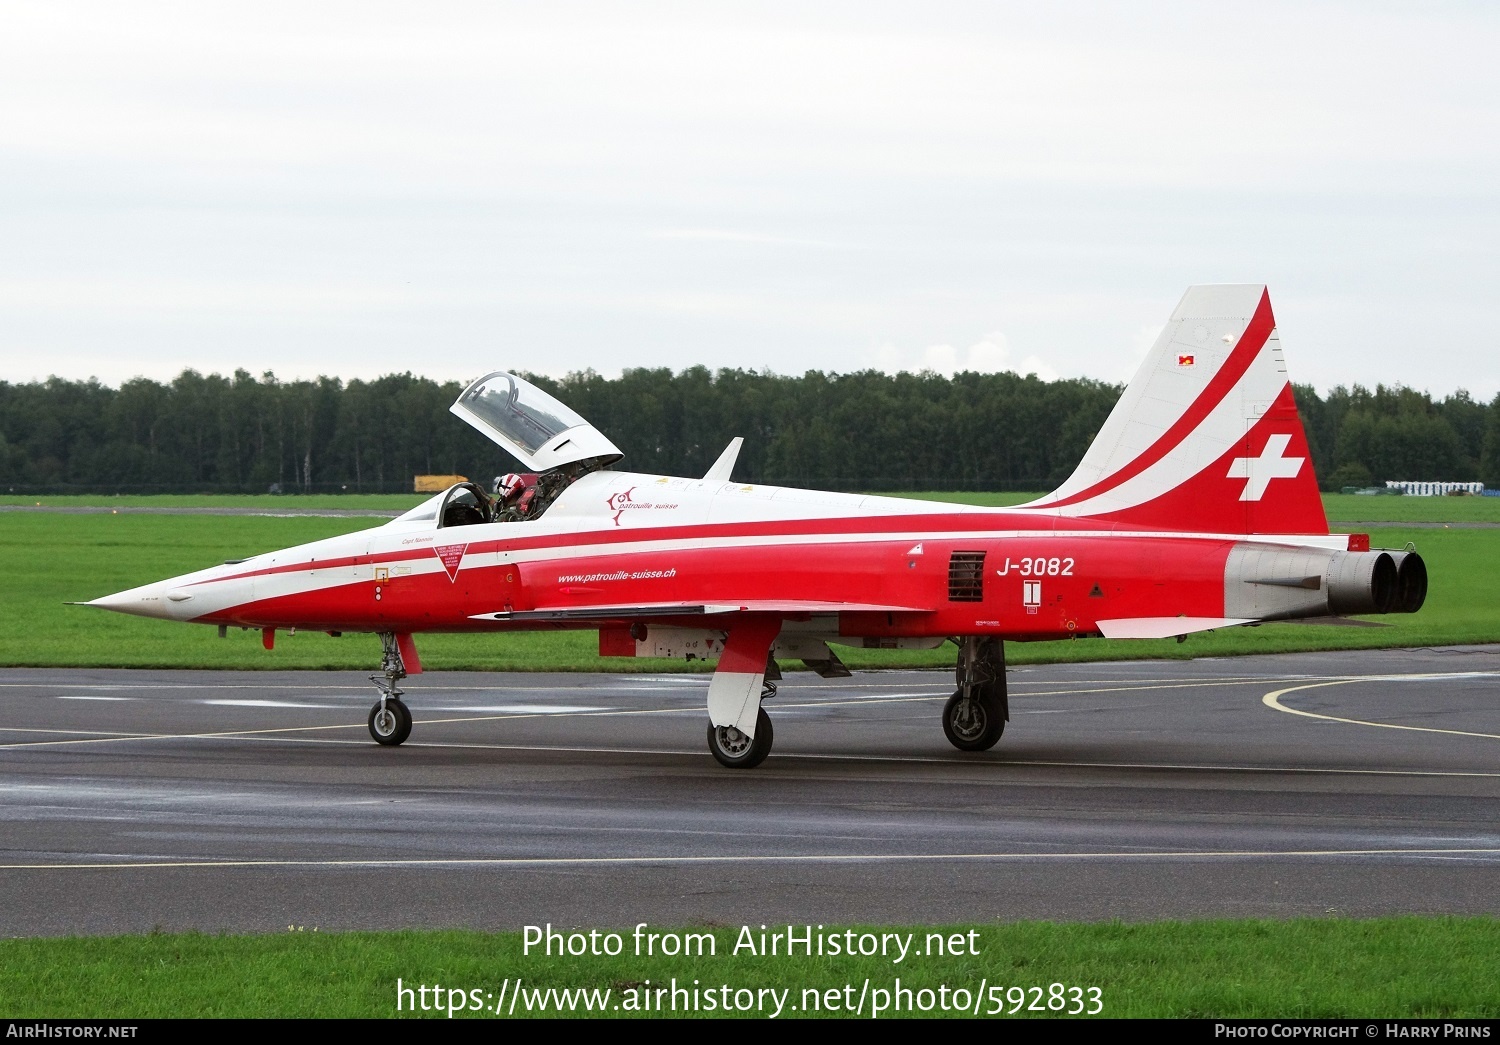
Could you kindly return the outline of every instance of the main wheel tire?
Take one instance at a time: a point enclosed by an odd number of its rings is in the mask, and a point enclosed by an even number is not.
[[[729,768],[747,769],[756,767],[764,761],[771,749],[773,741],[773,730],[771,720],[763,708],[757,714],[755,735],[752,739],[736,727],[709,724],[707,732],[708,746],[715,759],[722,765]]]
[[[946,702],[943,712],[943,728],[948,741],[961,751],[981,751],[991,749],[1003,735],[1005,723],[998,701],[983,696],[965,701],[958,690]]]
[[[370,734],[377,743],[386,746],[396,746],[402,744],[408,737],[411,731],[413,722],[410,711],[402,701],[395,699],[386,699],[383,709],[381,703],[377,701],[371,708],[368,719],[368,726]]]

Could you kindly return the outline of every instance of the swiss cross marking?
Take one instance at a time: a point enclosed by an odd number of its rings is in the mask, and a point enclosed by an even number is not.
[[[1227,478],[1248,480],[1240,496],[1240,501],[1260,501],[1271,481],[1280,478],[1295,478],[1299,473],[1306,458],[1283,456],[1292,438],[1286,434],[1272,434],[1260,455],[1252,458],[1237,458],[1231,462]]]
[[[451,582],[456,582],[456,575],[469,544],[437,546],[432,549],[441,561],[449,577]]]

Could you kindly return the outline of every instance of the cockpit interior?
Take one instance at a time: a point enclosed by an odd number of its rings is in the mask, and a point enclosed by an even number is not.
[[[512,473],[495,478],[493,494],[487,493],[479,484],[469,481],[458,483],[393,520],[398,523],[434,523],[436,529],[496,522],[515,522],[535,520],[541,517],[563,492],[580,477],[604,467],[606,458],[593,458],[563,466],[544,473]]]

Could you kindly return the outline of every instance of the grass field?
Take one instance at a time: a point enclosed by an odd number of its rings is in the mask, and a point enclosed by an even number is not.
[[[1457,496],[1424,498],[1416,497],[1325,494],[1323,500],[1326,514],[1331,523],[1362,522],[1490,522],[1500,525],[1500,497]],[[1036,493],[925,492],[893,495],[922,499],[1000,507],[1023,503],[1038,497]]]
[[[64,507],[252,507],[272,510],[291,509],[363,509],[404,511],[420,503],[431,494],[316,494],[310,495],[186,494],[114,495],[92,494],[23,496],[0,494],[0,505]]]
[[[140,495],[43,495],[29,496],[0,494],[0,505],[124,507],[252,507],[272,509],[360,509],[405,511],[430,496],[413,494],[215,495],[168,494]],[[1500,497],[1450,497],[1430,498],[1326,494],[1323,498],[1328,520],[1342,522],[1376,521],[1383,522],[1500,522]],[[1020,504],[1041,496],[1037,493],[1013,492],[996,493],[935,491],[914,493],[894,493],[889,496],[999,507]]]
[[[893,1000],[896,977],[911,990],[964,989],[984,1013],[1011,1018],[1057,1015],[1028,1007],[1047,1003],[1052,984],[1062,984],[1061,1007],[1093,1010],[1096,986],[1103,1017],[1500,1017],[1493,970],[1500,953],[1500,923],[1493,918],[1403,918],[1365,920],[1227,921],[1130,925],[1025,923],[872,929],[873,933],[913,932],[912,952],[924,947],[929,933],[964,934],[980,954],[890,958],[760,957],[732,953],[739,930],[716,928],[713,957],[635,957],[631,930],[621,930],[621,957],[525,957],[520,934],[465,931],[335,934],[298,931],[263,936],[155,935],[116,938],[0,941],[0,1009],[9,1018],[137,1018],[186,1016],[395,1017],[397,986],[442,985],[440,1011],[420,1011],[433,995],[413,996],[417,1016],[447,1018],[446,1006],[494,1005],[504,986],[512,998],[517,978],[530,990],[596,987],[606,1015],[628,1016],[644,985],[718,987],[785,990],[783,1015],[847,1015],[868,978],[871,1003]],[[830,988],[837,988],[838,1011],[827,1012]],[[454,1016],[494,1016],[464,1009]]]
[[[275,651],[262,650],[257,633],[234,631],[221,641],[213,629],[131,617],[67,605],[229,559],[365,528],[372,522],[363,518],[0,513],[0,666],[290,668],[368,668],[378,660],[378,642],[366,634],[333,639],[320,633],[279,636]],[[1375,546],[1400,547],[1413,541],[1429,564],[1431,585],[1428,603],[1419,614],[1389,616],[1383,629],[1277,624],[1189,637],[1188,642],[1086,640],[1008,645],[1011,663],[1112,659],[1175,658],[1300,650],[1419,646],[1500,641],[1500,531],[1480,528],[1404,528],[1398,526],[1369,526]],[[570,632],[485,636],[432,635],[420,638],[424,664],[433,669],[654,671],[705,669],[674,661],[600,659],[594,632]],[[1331,516],[1352,502],[1367,515],[1377,510],[1407,516],[1420,507],[1427,523],[1447,521],[1459,510],[1485,510],[1500,499],[1361,497],[1330,497]],[[943,667],[952,663],[951,647],[930,651],[867,651],[840,648],[850,667]],[[244,497],[234,503],[285,506],[291,498]]]

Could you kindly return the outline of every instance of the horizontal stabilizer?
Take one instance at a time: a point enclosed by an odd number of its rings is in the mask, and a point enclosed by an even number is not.
[[[1254,618],[1174,617],[1149,617],[1100,620],[1097,625],[1101,633],[1108,638],[1158,639],[1174,637],[1199,632],[1254,623]]]

